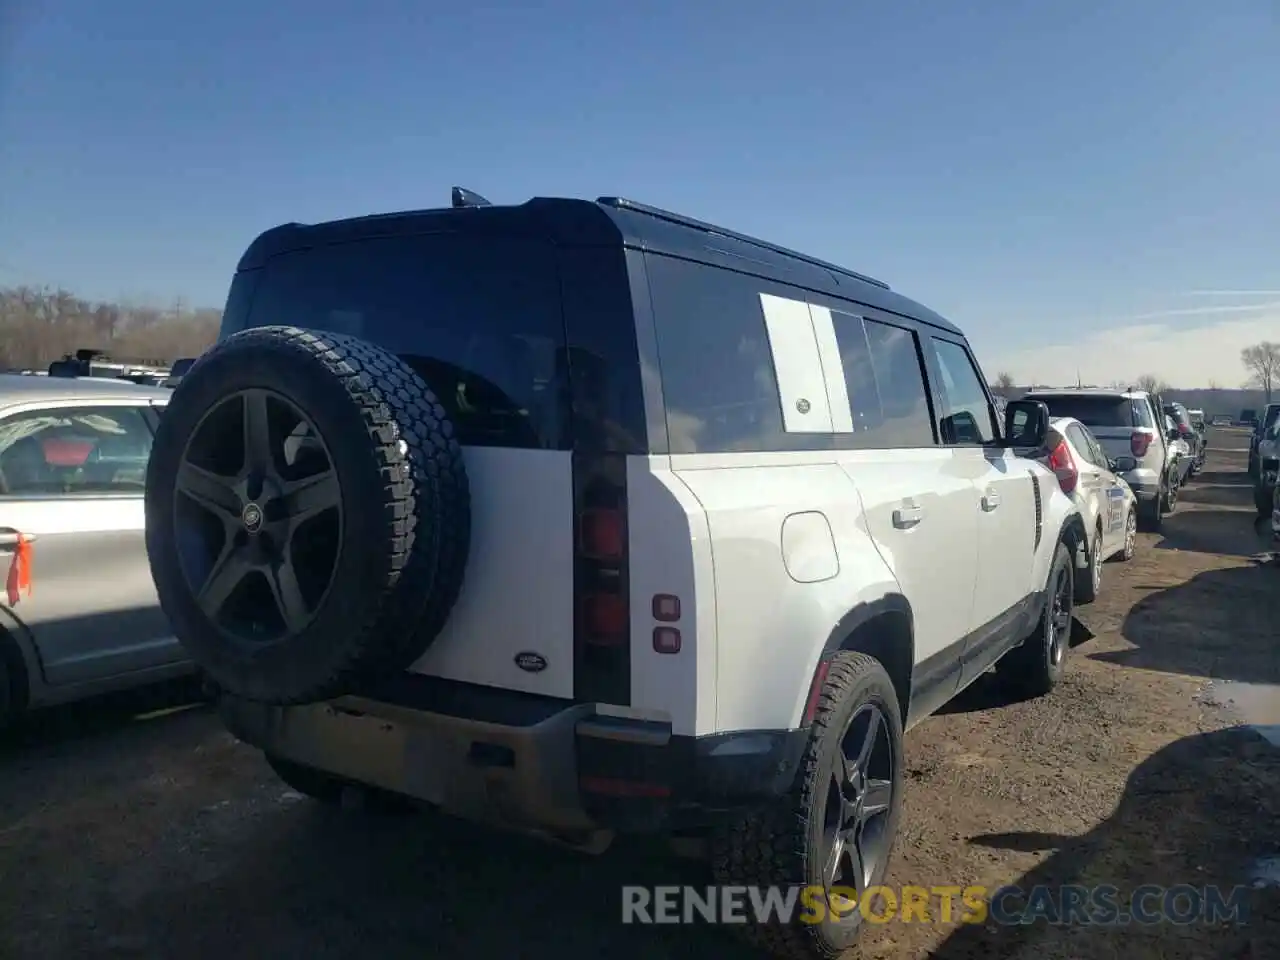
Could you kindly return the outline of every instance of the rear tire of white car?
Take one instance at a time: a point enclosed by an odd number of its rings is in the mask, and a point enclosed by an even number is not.
[[[827,895],[819,897],[822,923],[810,912],[807,923],[802,910],[808,903],[799,901],[791,923],[746,924],[738,927],[750,941],[777,957],[822,960],[838,957],[855,944],[861,927],[860,903],[851,904],[848,894],[832,896],[832,886],[861,893],[884,882],[902,806],[904,768],[901,712],[893,683],[880,662],[862,653],[840,653],[833,659],[822,690],[806,750],[791,791],[771,809],[714,832],[711,845],[713,873],[718,884],[803,890],[824,889]],[[837,840],[852,823],[858,824],[849,834],[854,853]],[[838,906],[839,919],[832,922],[830,905]],[[836,882],[830,879],[834,862]]]
[[[1046,585],[1045,606],[1036,628],[1020,645],[1009,652],[996,664],[997,675],[1010,692],[1023,699],[1030,699],[1049,694],[1062,678],[1070,652],[1074,605],[1074,566],[1069,548],[1060,542],[1056,549]]]
[[[438,635],[461,590],[470,542],[470,496],[461,451],[442,404],[413,369],[392,353],[352,337],[288,327],[259,327],[240,332],[215,345],[183,378],[160,420],[148,468],[146,499],[148,556],[161,605],[195,664],[231,696],[279,705],[315,702],[354,692],[412,665]]]
[[[1140,524],[1147,532],[1160,533],[1163,522],[1163,511],[1162,506],[1163,494],[1146,501],[1140,501],[1138,507]]]
[[[1095,602],[1100,591],[1102,576],[1102,561],[1101,557],[1102,529],[1099,525],[1095,530],[1091,548],[1089,550],[1089,568],[1084,576],[1079,575],[1081,571],[1076,571],[1074,590],[1075,595],[1074,600],[1077,605],[1085,605]]]
[[[1261,482],[1257,482],[1253,489],[1253,495],[1258,518],[1270,517],[1273,509],[1273,498],[1270,491],[1266,489]]]
[[[1136,553],[1136,541],[1138,526],[1136,508],[1131,507],[1126,514],[1124,526],[1124,546],[1122,550],[1114,555],[1113,559],[1122,562],[1129,562]]]

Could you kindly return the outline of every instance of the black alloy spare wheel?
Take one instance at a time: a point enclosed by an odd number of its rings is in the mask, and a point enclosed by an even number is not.
[[[271,703],[306,703],[344,694],[413,663],[439,633],[461,589],[470,536],[469,492],[461,452],[440,403],[415,372],[395,356],[356,338],[268,326],[240,332],[217,345],[184,378],[161,419],[147,473],[147,550],[159,598],[176,634],[197,664],[220,688],[236,696]]]

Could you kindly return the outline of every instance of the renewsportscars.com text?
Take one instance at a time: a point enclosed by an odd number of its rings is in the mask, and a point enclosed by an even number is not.
[[[702,887],[661,886],[657,887],[627,886],[622,888],[622,923],[627,924],[669,924],[820,923],[848,918],[857,913],[867,922],[1024,925],[1042,923],[1067,925],[1240,924],[1247,921],[1249,888],[1239,886],[1227,890],[1214,886],[1139,886],[1126,896],[1116,886],[1046,885],[1028,888],[943,885],[928,887],[911,885],[895,888],[884,886],[870,888],[860,900],[853,889],[836,887],[829,892],[818,886],[798,887],[721,886]]]

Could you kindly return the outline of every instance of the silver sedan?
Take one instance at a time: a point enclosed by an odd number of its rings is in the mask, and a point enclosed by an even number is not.
[[[27,708],[56,704],[195,672],[158,605],[145,549],[143,488],[155,425],[173,391],[115,380],[0,375],[0,573],[7,580],[0,592],[0,720]]]

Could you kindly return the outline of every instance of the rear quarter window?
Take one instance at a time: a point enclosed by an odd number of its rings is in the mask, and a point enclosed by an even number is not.
[[[671,454],[921,447],[936,444],[917,333],[905,327],[860,316],[852,304],[838,308],[818,303],[804,291],[729,270],[650,253],[645,261],[652,299],[658,358]],[[809,369],[832,405],[828,431],[788,429],[782,397],[800,377],[796,356],[781,353],[771,339],[761,295],[788,308],[811,348],[828,338],[820,331],[824,323],[834,340],[825,359],[815,356]],[[832,390],[832,378],[842,378],[844,390]]]
[[[527,448],[568,449],[564,415],[567,375],[555,253],[549,244],[530,238],[433,234],[408,237],[366,239],[287,252],[273,258],[252,276],[238,275],[229,296],[222,337],[249,326],[283,324],[360,337],[399,355],[425,379],[444,405],[463,445]]]
[[[651,291],[661,379],[670,450],[672,454],[820,449],[831,448],[830,434],[786,432],[784,423],[774,362],[760,297],[767,284],[745,275],[661,255],[647,255],[645,262]]]

